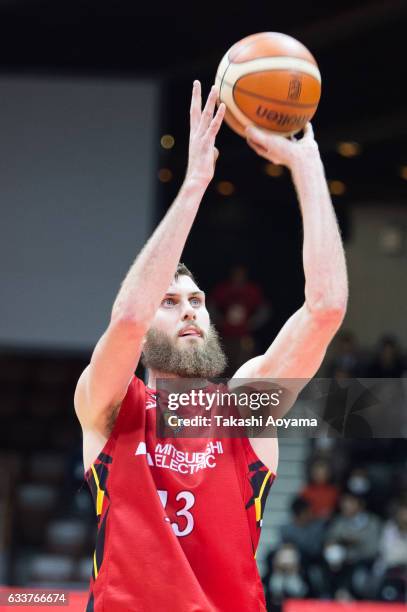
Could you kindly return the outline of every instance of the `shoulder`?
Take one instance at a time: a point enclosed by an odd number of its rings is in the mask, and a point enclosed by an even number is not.
[[[279,447],[277,436],[272,438],[251,438],[248,440],[256,457],[276,476],[277,473],[279,458]]]
[[[241,366],[235,373],[233,377],[229,380],[228,384],[230,389],[232,389],[240,386],[242,383],[241,379],[254,377],[258,377],[258,371],[262,363],[264,355],[259,355],[250,359]]]
[[[107,418],[106,423],[105,436],[110,437],[115,432],[118,434],[121,430],[127,428],[134,412],[140,412],[136,407],[141,405],[141,403],[145,404],[145,397],[146,387],[143,381],[134,375],[129,384],[126,393],[122,401],[117,405],[112,408],[110,413]]]

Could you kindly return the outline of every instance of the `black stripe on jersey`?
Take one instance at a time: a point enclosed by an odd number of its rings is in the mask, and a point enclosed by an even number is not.
[[[97,534],[96,541],[95,555],[96,561],[96,567],[98,574],[100,571],[103,560],[104,549],[105,539],[105,534],[106,524],[109,512],[109,508],[108,507],[101,523]],[[95,580],[97,578],[94,576]],[[94,574],[94,568],[93,571]]]
[[[102,489],[103,490],[108,499],[110,499],[106,485],[109,474],[109,471],[107,467],[102,463],[97,463],[94,467],[99,480],[99,485],[101,490]]]
[[[256,522],[259,527],[264,513],[265,505],[267,498],[273,479],[269,477],[269,470],[261,462],[257,462],[250,465],[249,481],[251,485],[253,493],[246,505],[246,509],[247,509],[254,505],[256,498],[260,500],[261,511],[260,516]],[[264,487],[260,498],[260,493],[264,483]]]
[[[91,593],[87,604],[86,611],[84,612],[94,612],[94,597],[93,593]]]
[[[101,452],[98,457],[99,461],[104,462],[102,463],[108,464],[112,463],[112,457],[106,454]]]

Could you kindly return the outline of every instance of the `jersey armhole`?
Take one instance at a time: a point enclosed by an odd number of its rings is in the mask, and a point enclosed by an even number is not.
[[[84,477],[86,481],[91,473],[96,463],[103,460],[103,456],[107,455],[109,450],[110,450],[116,439],[118,430],[119,430],[126,416],[127,411],[125,407],[126,402],[126,398],[132,385],[134,385],[138,378],[134,375],[129,384],[127,389],[126,394],[121,403],[120,408],[111,432],[103,447],[99,453],[92,462],[88,469],[84,473]]]
[[[273,480],[277,477],[277,472],[274,472],[264,464],[262,460],[258,456],[254,450],[252,445],[247,437],[242,437],[241,439],[243,448],[247,459],[248,467],[252,463],[259,463],[266,468],[267,471],[271,473]]]

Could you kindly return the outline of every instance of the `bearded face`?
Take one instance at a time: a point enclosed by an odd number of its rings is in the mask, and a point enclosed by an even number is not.
[[[220,375],[226,366],[226,358],[220,344],[216,330],[210,323],[209,314],[205,305],[205,295],[191,278],[185,275],[181,275],[173,280],[157,311],[149,331],[146,335],[143,347],[143,364],[149,369],[160,373],[192,378],[206,378]]]
[[[143,365],[148,368],[163,373],[171,374],[187,378],[207,378],[220,375],[226,367],[226,358],[222,348],[215,328],[211,325],[206,335],[201,341],[193,340],[194,336],[187,333],[174,338],[162,331],[152,328],[148,331],[143,349]]]

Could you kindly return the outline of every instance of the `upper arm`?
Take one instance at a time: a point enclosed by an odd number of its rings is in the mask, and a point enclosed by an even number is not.
[[[249,377],[283,379],[308,379],[314,376],[321,364],[328,346],[339,327],[341,323],[343,315],[337,312],[315,313],[311,312],[305,304],[291,316],[280,331],[268,350],[262,355],[251,360],[245,364],[234,375],[241,378]]]
[[[316,315],[310,312],[305,303],[285,324],[265,354],[254,358],[241,366],[233,378],[253,379],[254,386],[259,386],[258,378],[271,379],[273,384],[277,381],[289,392],[284,395],[285,399],[275,411],[275,417],[282,417],[293,405],[299,392],[315,374],[321,365],[328,345],[339,327],[343,317],[336,313],[328,313]],[[268,437],[259,437],[250,439],[252,446],[259,457],[272,471],[276,472],[278,463],[278,443],[276,431],[272,437],[268,428]],[[239,385],[238,381],[233,379],[228,384],[233,388]]]
[[[106,426],[112,410],[115,406],[119,405],[125,396],[127,389],[138,363],[140,357],[142,341],[145,331],[135,324],[122,320],[111,321],[108,328],[98,342],[93,352],[90,363],[81,374],[76,388],[74,401],[76,412],[83,428],[88,429],[96,428],[103,430]]]
[[[285,396],[286,401],[279,406],[279,416],[283,416],[291,407],[302,389],[316,373],[321,365],[328,346],[342,322],[343,313],[339,311],[312,313],[305,304],[291,316],[280,331],[271,345],[265,353],[246,362],[236,373],[235,378],[271,379],[271,382],[280,384],[287,392]]]

